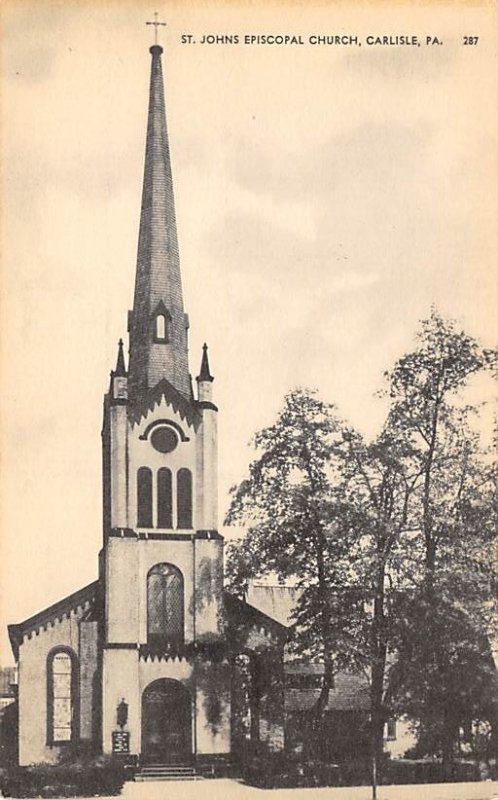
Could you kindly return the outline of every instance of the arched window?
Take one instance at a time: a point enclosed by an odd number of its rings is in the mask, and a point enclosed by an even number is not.
[[[153,492],[152,481],[152,471],[146,467],[142,467],[138,469],[137,478],[137,526],[142,527],[151,528],[153,524],[152,513],[152,496]]]
[[[183,468],[177,472],[177,528],[192,528],[192,476],[190,470]]]
[[[171,472],[167,467],[163,467],[158,470],[157,479],[157,528],[172,528],[172,477]]]
[[[77,657],[73,651],[65,647],[60,647],[50,652],[47,659],[47,740],[49,744],[61,744],[71,742],[76,738],[78,713],[77,703],[78,699],[78,668]]]
[[[182,573],[173,565],[166,563],[160,563],[151,568],[147,577],[147,640],[149,645],[161,648],[171,645],[179,646],[184,642],[184,585]]]
[[[164,314],[160,313],[156,315],[156,326],[155,335],[156,341],[161,341],[163,342],[167,341],[167,331],[166,318]]]

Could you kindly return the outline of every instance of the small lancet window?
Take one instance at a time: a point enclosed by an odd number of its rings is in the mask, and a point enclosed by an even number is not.
[[[151,319],[151,334],[155,343],[169,343],[170,339],[170,327],[172,320],[172,316],[162,300],[161,300],[152,312]]]
[[[190,529],[192,526],[192,475],[189,469],[183,468],[177,472],[177,527]]]
[[[156,317],[155,323],[155,338],[157,342],[168,342],[168,337],[167,322],[166,317],[163,313],[159,313]]]

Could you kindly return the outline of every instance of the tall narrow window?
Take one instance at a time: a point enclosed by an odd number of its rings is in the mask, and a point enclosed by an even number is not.
[[[182,645],[184,636],[184,585],[182,573],[173,565],[166,563],[155,564],[149,572],[147,578],[147,606],[148,616],[147,621],[148,645],[161,648],[170,645]]]
[[[192,528],[192,476],[190,470],[183,468],[177,472],[177,528]]]
[[[167,341],[167,332],[166,319],[165,315],[160,313],[156,317],[156,326],[155,335],[156,341],[160,341],[164,342]]]
[[[47,740],[49,744],[61,744],[71,742],[75,737],[77,714],[76,704],[77,700],[77,662],[76,655],[67,648],[59,648],[50,653],[47,660]]]
[[[157,527],[162,528],[172,528],[173,524],[172,519],[172,478],[171,471],[167,468],[163,467],[158,470],[157,479]]]
[[[154,343],[168,343],[170,338],[170,323],[173,321],[170,313],[162,300],[157,305],[151,316],[151,331]]]
[[[152,496],[153,492],[152,481],[152,471],[146,467],[142,467],[138,469],[137,478],[137,526],[149,528],[153,526],[152,511]]]
[[[386,737],[388,741],[392,741],[396,740],[397,736],[396,727],[396,720],[393,716],[387,720],[386,727]]]

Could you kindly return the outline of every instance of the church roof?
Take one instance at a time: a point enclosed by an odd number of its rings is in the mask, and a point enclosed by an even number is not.
[[[368,711],[370,707],[370,698],[368,682],[363,676],[340,672],[334,676],[334,685],[330,692],[326,711],[345,711],[349,712],[360,711]],[[320,693],[320,688],[285,688],[285,712],[296,712],[308,710],[316,703]],[[289,674],[286,666],[286,683]]]
[[[290,712],[298,712],[310,709],[318,699],[323,671],[323,664],[297,661],[286,661],[285,666],[286,681],[285,696],[285,711]],[[299,591],[297,587],[276,584],[250,582],[247,598],[249,602],[262,613],[286,626],[292,626],[292,613],[299,596]],[[365,677],[351,673],[341,672],[335,675],[333,687],[330,692],[326,711],[367,711],[370,706],[369,686]]]
[[[188,317],[184,314],[170,152],[166,119],[161,59],[162,47],[155,45],[149,49],[152,57],[143,187],[133,310],[129,318],[130,347],[129,366],[129,396],[132,403],[139,400],[164,377],[185,397],[190,398],[191,390],[188,366],[187,341]],[[162,317],[160,331],[156,326],[158,317]]]
[[[229,622],[236,626],[249,625],[253,626],[266,635],[281,637],[287,637],[287,627],[275,619],[267,615],[247,602],[226,591],[224,593],[224,602]]]
[[[259,584],[251,581],[247,595],[247,599],[250,604],[278,622],[283,625],[288,626],[292,625],[292,613],[298,598],[299,590],[295,587],[277,584]]]
[[[30,637],[34,633],[38,632],[57,620],[62,621],[63,617],[68,616],[72,611],[83,610],[87,616],[89,611],[94,612],[99,581],[97,580],[60,600],[20,623],[8,625],[9,637],[14,656],[17,661],[19,653],[19,647],[26,635]]]

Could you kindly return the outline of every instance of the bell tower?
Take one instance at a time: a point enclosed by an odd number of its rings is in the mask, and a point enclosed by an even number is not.
[[[120,339],[104,402],[102,434],[103,494],[103,536],[98,579],[20,623],[9,626],[9,636],[19,668],[19,764],[54,763],[70,742],[86,742],[98,752],[117,754],[144,768],[143,776],[171,774],[173,764],[181,776],[194,776],[196,768],[227,770],[232,753],[247,746],[245,727],[231,722],[251,718],[252,740],[276,750],[283,746],[283,694],[276,688],[275,700],[248,682],[270,672],[279,683],[286,630],[264,613],[223,589],[223,538],[217,530],[217,410],[207,344],[203,345],[194,391],[189,372],[187,339],[188,319],[184,311],[161,61],[163,51],[157,42],[157,13],[155,43],[152,47],[143,186],[133,307],[128,318],[129,350]]]
[[[167,131],[161,59],[163,49],[157,43],[150,48],[151,68],[142,198],[133,307],[128,316],[129,360],[126,366],[123,341],[119,342],[117,359],[104,400],[103,443],[103,546],[99,563],[104,596],[103,693],[103,723],[104,751],[109,751],[116,705],[124,696],[129,705],[130,731],[140,731],[141,691],[152,675],[169,680],[190,680],[188,654],[200,646],[219,641],[223,631],[223,538],[217,530],[217,408],[213,401],[213,379],[209,365],[207,344],[203,348],[195,398],[188,366],[188,317],[184,311],[169,142]],[[140,741],[131,742],[132,752],[140,752]]]

